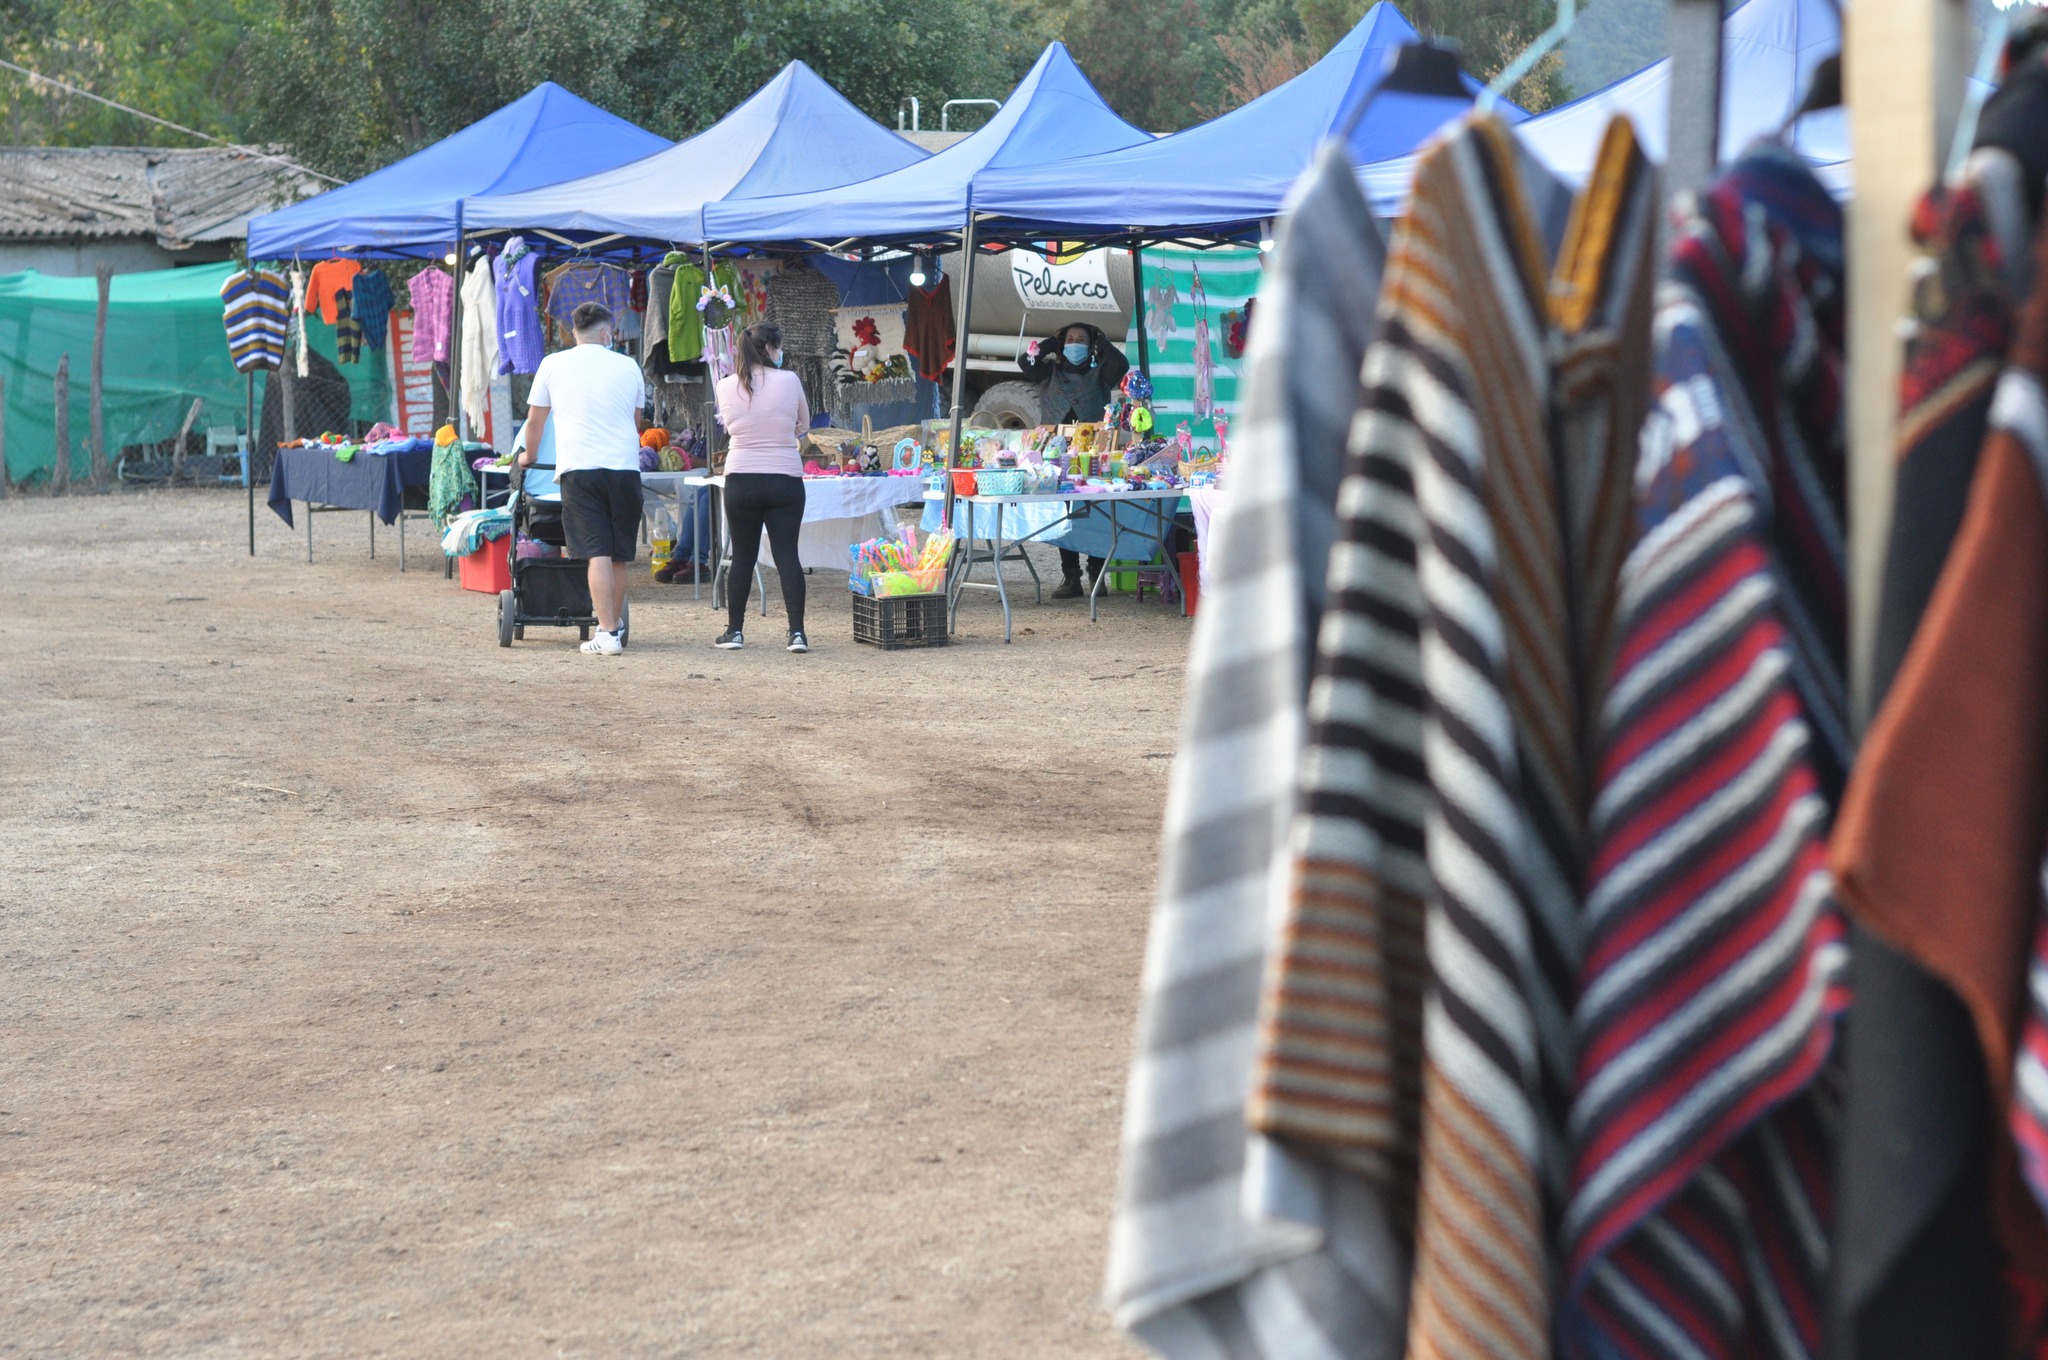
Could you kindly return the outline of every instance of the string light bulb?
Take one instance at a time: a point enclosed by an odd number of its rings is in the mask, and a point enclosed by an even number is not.
[[[920,255],[914,255],[909,280],[912,286],[921,287],[925,285],[927,277],[924,257]]]

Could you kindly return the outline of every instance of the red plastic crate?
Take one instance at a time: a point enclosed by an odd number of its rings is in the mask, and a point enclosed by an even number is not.
[[[464,589],[495,595],[511,587],[511,580],[507,541],[502,539],[484,542],[473,552],[457,560],[459,583]]]

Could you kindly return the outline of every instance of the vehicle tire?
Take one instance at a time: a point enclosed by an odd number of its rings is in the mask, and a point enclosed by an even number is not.
[[[626,602],[622,605],[619,623],[618,638],[622,648],[626,647],[629,641],[630,627],[630,603]]]
[[[500,592],[498,604],[498,640],[500,646],[509,648],[512,644],[515,634],[516,602],[513,590],[507,589]]]
[[[991,387],[981,395],[969,420],[973,424],[1004,429],[1028,429],[1043,424],[1041,393],[1036,385],[1022,381],[1008,381]]]

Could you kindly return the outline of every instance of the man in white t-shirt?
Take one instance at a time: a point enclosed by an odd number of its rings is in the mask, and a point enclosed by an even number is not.
[[[576,346],[544,357],[533,377],[520,467],[532,466],[549,419],[555,419],[556,466],[561,492],[567,556],[587,559],[590,593],[600,629],[580,650],[595,655],[619,655],[623,649],[620,630],[626,595],[626,574],[620,567],[635,560],[642,509],[639,454],[646,390],[639,365],[626,355],[612,351],[613,317],[607,307],[585,302],[571,316]]]

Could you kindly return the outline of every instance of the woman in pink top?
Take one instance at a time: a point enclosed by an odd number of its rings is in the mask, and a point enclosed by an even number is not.
[[[713,644],[720,649],[739,649],[743,644],[743,620],[765,528],[774,557],[788,617],[790,652],[809,651],[804,629],[805,582],[797,545],[806,501],[798,441],[810,428],[810,411],[798,376],[782,369],[782,332],[772,323],[759,323],[740,334],[737,372],[718,381],[715,391],[719,418],[730,439],[726,458],[723,503],[734,551],[727,581],[729,627]]]

